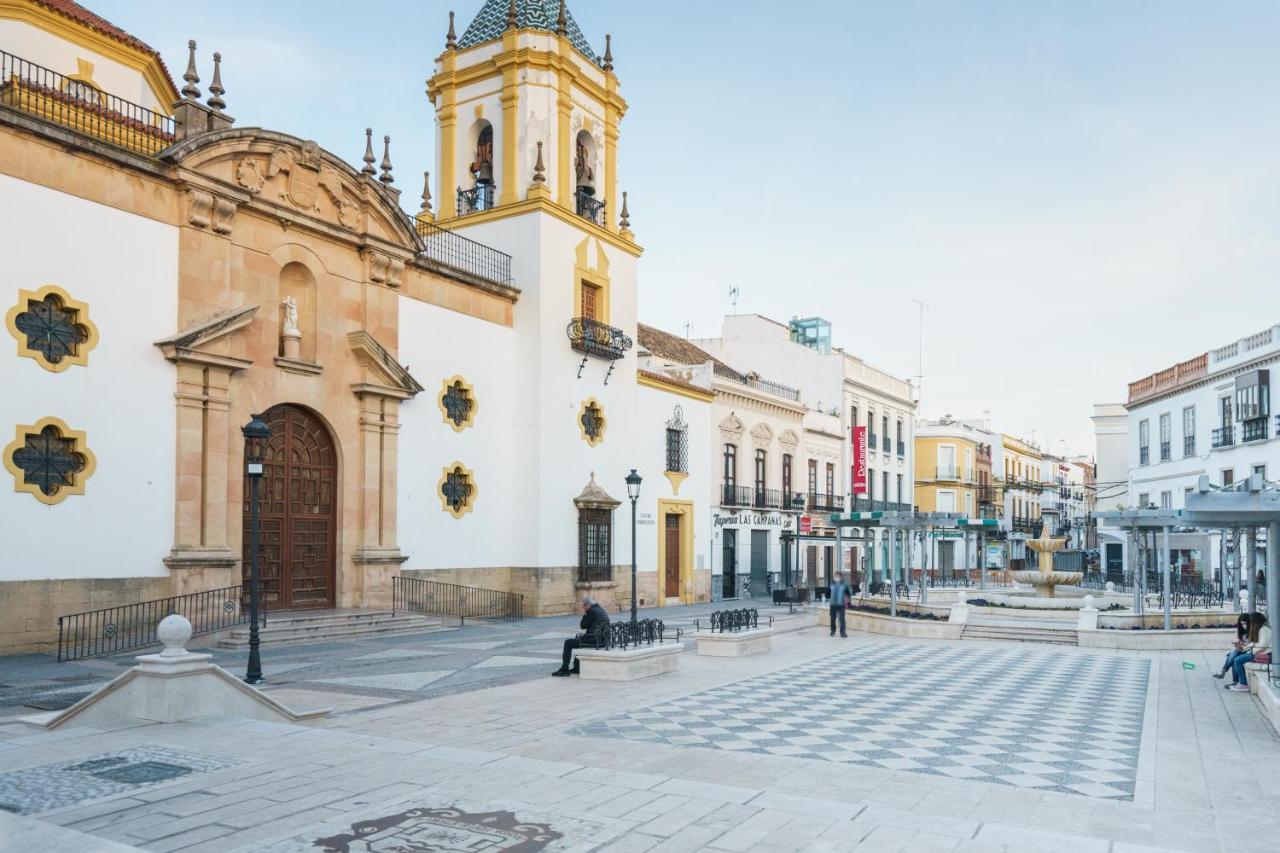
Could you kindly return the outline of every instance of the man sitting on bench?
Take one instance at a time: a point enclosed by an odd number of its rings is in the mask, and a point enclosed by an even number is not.
[[[589,596],[584,596],[581,602],[581,608],[584,615],[580,623],[580,630],[575,637],[564,640],[562,665],[560,669],[552,673],[553,676],[562,677],[580,673],[580,665],[575,659],[571,670],[569,665],[574,650],[585,647],[597,647],[601,645],[609,629],[610,622],[607,612]]]

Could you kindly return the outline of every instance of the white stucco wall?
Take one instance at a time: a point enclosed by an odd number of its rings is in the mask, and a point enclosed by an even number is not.
[[[14,440],[15,428],[51,415],[86,433],[87,445],[96,457],[96,469],[87,481],[85,495],[72,495],[49,507],[28,494],[15,492],[8,472],[1,470],[0,497],[0,581],[167,575],[162,559],[172,545],[175,443],[174,368],[151,343],[176,332],[178,229],[71,196],[0,175],[0,227],[5,251],[0,252],[0,313],[17,304],[19,289],[35,291],[44,285],[57,285],[85,304],[100,336],[86,366],[73,366],[58,374],[46,370],[32,359],[16,357],[17,343],[7,331],[0,331],[0,447]]]

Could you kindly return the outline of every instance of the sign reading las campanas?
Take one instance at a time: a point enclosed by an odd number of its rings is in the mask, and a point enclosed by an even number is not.
[[[791,516],[780,513],[766,513],[739,512],[730,514],[713,513],[713,523],[715,527],[733,526],[754,527],[779,527],[783,529],[791,529],[794,520]]]
[[[852,430],[853,480],[852,489],[855,494],[866,494],[868,490],[867,427],[863,426],[854,426]]]

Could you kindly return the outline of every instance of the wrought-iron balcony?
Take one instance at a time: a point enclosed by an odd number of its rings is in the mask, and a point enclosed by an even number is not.
[[[906,445],[904,441],[897,441],[897,456],[901,458],[905,458],[905,451]]]
[[[1160,446],[1160,461],[1169,461],[1171,458],[1171,441],[1161,441]]]
[[[728,484],[722,485],[721,506],[728,507],[748,507],[753,505],[754,492],[752,488]]]
[[[1141,446],[1139,450],[1139,465],[1145,465],[1149,464],[1150,458],[1150,451],[1148,446]]]
[[[1241,421],[1241,434],[1240,439],[1242,443],[1263,440],[1269,438],[1268,431],[1268,419],[1266,415]]]
[[[886,434],[882,439],[882,451],[886,454],[890,454],[893,449],[892,438]]]
[[[968,472],[964,469],[956,466],[935,466],[935,480],[942,481],[967,481],[969,478]]]
[[[870,452],[875,452],[879,445],[877,433],[868,430],[868,448]]]
[[[1226,447],[1234,446],[1234,430],[1232,426],[1222,426],[1211,431],[1211,447],[1215,449]]]
[[[891,502],[880,499],[873,499],[866,497],[859,496],[852,498],[852,512],[893,511],[908,511],[912,509],[910,504]]]
[[[473,189],[467,190],[458,187],[457,194],[457,215],[462,216],[495,208],[495,185],[491,183],[479,183]]]
[[[753,490],[753,498],[752,507],[759,509],[780,509],[784,508],[784,501],[783,494],[780,490],[761,488],[757,488]]]
[[[1196,454],[1196,443],[1194,435],[1184,436],[1183,449],[1184,456],[1191,456]]]
[[[805,502],[807,510],[811,512],[826,512],[837,513],[843,511],[843,501],[840,495],[817,493],[808,493]]]
[[[588,355],[612,361],[620,359],[633,347],[633,340],[620,329],[590,318],[576,317],[568,324],[566,332],[573,349]]]
[[[606,201],[595,199],[593,194],[582,188],[578,188],[575,198],[577,215],[601,227],[606,227]]]
[[[510,286],[512,282],[511,256],[498,250],[475,241],[428,221],[417,219],[414,225],[422,242],[421,257],[497,284]]]

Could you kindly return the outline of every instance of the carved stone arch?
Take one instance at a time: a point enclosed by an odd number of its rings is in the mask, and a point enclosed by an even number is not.
[[[719,426],[723,439],[729,443],[738,443],[741,439],[745,430],[745,425],[735,414],[731,413],[719,422]]]
[[[766,424],[762,422],[752,427],[751,432],[754,446],[758,448],[763,448],[767,449],[772,442],[773,438],[773,430]]]
[[[399,208],[394,192],[365,177],[345,161],[311,141],[263,128],[231,128],[189,137],[162,151],[158,156],[183,170],[222,183],[241,206],[260,206],[273,215],[281,212],[313,219],[353,234],[392,244],[415,252],[421,243],[411,219]],[[208,188],[207,181],[197,180],[194,184]]]

